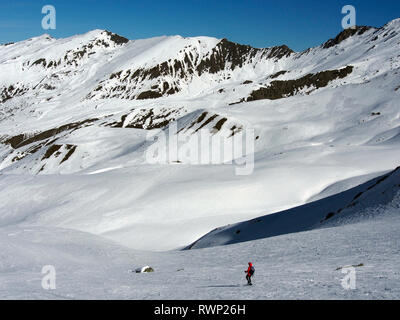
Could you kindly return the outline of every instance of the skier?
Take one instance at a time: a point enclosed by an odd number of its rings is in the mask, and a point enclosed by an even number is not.
[[[249,266],[247,270],[243,272],[247,273],[246,274],[246,279],[248,283],[248,285],[252,285],[251,278],[253,275],[255,271],[255,269],[251,262],[248,263]]]

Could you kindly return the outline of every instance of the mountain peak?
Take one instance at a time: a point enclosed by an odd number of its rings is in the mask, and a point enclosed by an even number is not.
[[[96,40],[105,41],[110,41],[117,45],[121,45],[126,43],[130,40],[110,31],[101,29],[95,29],[81,35],[77,35],[74,37],[81,37],[85,38],[90,41]]]
[[[120,45],[124,44],[130,41],[126,38],[115,33],[111,32],[107,30],[102,31],[108,36],[111,38],[109,39],[115,43],[115,44]]]
[[[387,23],[387,26],[395,26],[400,27],[400,18],[397,18]]]
[[[399,34],[400,30],[400,18],[396,18],[398,19],[395,19],[389,22],[381,28],[384,29],[389,29],[397,31]]]
[[[326,49],[330,48],[339,44],[345,40],[355,35],[361,35],[373,28],[369,26],[355,26],[357,27],[345,29],[341,32],[333,39],[328,40],[328,41],[323,44],[323,48]]]

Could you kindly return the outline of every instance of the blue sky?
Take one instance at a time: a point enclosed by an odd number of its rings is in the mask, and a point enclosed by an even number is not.
[[[211,36],[219,38],[227,38],[232,41],[257,47],[266,47],[284,44],[298,51],[321,44],[341,31],[341,9],[344,5],[351,4],[357,9],[357,25],[381,26],[393,19],[400,17],[400,1],[396,0],[329,0],[325,1],[315,0],[293,1],[295,0],[274,1],[266,0],[159,0],[49,0],[0,0],[0,43],[14,42],[47,33],[58,38],[83,33],[95,29],[106,29],[131,39],[137,39],[163,35],[200,36]],[[44,16],[41,12],[42,7],[47,4],[54,5],[57,13],[57,30],[42,30],[41,21]]]

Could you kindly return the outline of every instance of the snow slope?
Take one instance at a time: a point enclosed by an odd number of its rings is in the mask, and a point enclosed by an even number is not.
[[[373,215],[339,226],[296,233],[231,245],[204,249],[156,253],[137,251],[120,246],[93,235],[64,229],[37,227],[6,227],[0,229],[0,299],[210,299],[398,299],[400,295],[399,248],[399,217],[400,193],[389,204],[363,211]],[[340,282],[345,276],[339,268],[351,265],[362,265],[356,269],[356,290],[344,290]],[[45,290],[41,288],[42,275],[41,270],[44,265],[53,265],[56,271],[56,290]],[[252,261],[256,269],[252,287],[245,286],[244,271],[248,261]],[[153,267],[155,272],[147,274],[139,274],[129,271],[146,265]]]
[[[348,224],[350,221],[360,219],[359,215],[364,215],[374,207],[391,203],[396,196],[400,193],[400,167],[389,173],[374,179],[356,187],[338,194],[310,203],[281,212],[260,217],[247,221],[218,228],[198,240],[188,247],[188,249],[193,249],[244,242],[264,238],[272,237],[284,234],[303,232],[309,230],[323,228],[332,225]]]
[[[381,28],[359,28],[354,31],[344,31],[338,38],[303,52],[294,52],[285,46],[259,49],[208,37],[183,38],[178,36],[130,41],[107,31],[97,30],[65,39],[54,39],[46,35],[13,44],[0,46],[0,227],[22,226],[59,227],[83,231],[103,236],[134,249],[159,251],[185,247],[214,228],[303,205],[332,187],[337,194],[399,166],[400,151],[399,68],[400,19],[396,19]],[[192,138],[201,128],[218,138],[228,140],[247,129],[255,129],[254,172],[247,176],[236,176],[237,163],[229,164],[222,161],[199,165],[174,157],[162,164],[151,164],[146,161],[146,151],[155,144],[147,136],[167,132],[175,123],[180,130],[179,139]],[[203,152],[209,145],[199,148]]]

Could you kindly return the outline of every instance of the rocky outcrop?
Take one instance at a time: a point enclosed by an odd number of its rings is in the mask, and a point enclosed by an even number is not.
[[[195,76],[200,77],[204,74],[216,74],[220,72],[229,72],[243,67],[247,64],[256,64],[269,59],[278,60],[291,55],[294,52],[286,46],[282,46],[263,49],[258,49],[246,45],[242,45],[223,39],[208,53],[203,57],[199,55],[195,48],[189,46],[186,52],[181,51],[183,58],[170,59],[149,68],[144,68],[121,70],[110,75],[108,79],[101,82],[86,98],[89,99],[96,97],[101,99],[112,98],[145,100],[143,99],[154,99],[174,94],[180,92],[182,87],[190,83]]]
[[[368,30],[372,29],[372,27],[364,26],[358,26],[354,28],[350,28],[346,29],[340,33],[333,39],[328,40],[328,41],[321,46],[325,49],[327,49],[333,47],[339,44],[345,40],[355,35],[361,35],[368,31]]]
[[[265,49],[258,49],[246,45],[242,45],[223,39],[212,51],[209,57],[202,60],[196,68],[197,73],[200,75],[203,73],[208,72],[214,74],[226,69],[232,70],[243,67],[244,64],[249,63],[258,56],[259,59],[276,59],[278,60],[284,57],[290,56],[293,52],[291,49],[284,45],[282,46]]]
[[[27,88],[23,86],[11,85],[7,87],[0,88],[0,103],[3,103],[13,98],[13,97],[20,96],[26,93],[28,90]]]
[[[292,96],[298,92],[306,88],[318,89],[327,86],[330,81],[344,78],[353,71],[353,66],[346,66],[348,67],[338,70],[332,70],[324,71],[314,74],[308,74],[305,76],[298,79],[290,80],[278,80],[272,81],[268,87],[259,89],[252,92],[248,98],[244,101],[252,101],[265,99],[274,100]]]

